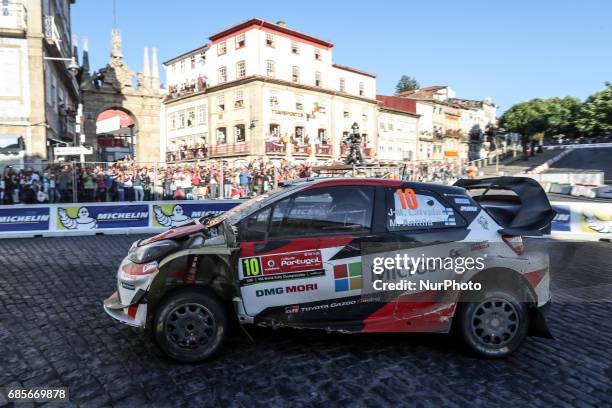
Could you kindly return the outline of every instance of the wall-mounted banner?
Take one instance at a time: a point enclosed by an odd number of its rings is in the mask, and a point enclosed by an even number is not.
[[[149,204],[141,204],[107,205],[85,204],[78,205],[57,206],[56,219],[56,228],[58,231],[65,230],[92,230],[122,228],[129,228],[148,227],[149,223]]]
[[[151,221],[151,227],[170,227],[179,226],[188,222],[192,219],[200,218],[209,214],[213,214],[217,215],[222,213],[237,205],[238,202],[198,202],[180,201],[182,202],[164,203],[156,203],[152,204]]]
[[[20,206],[18,207],[0,207],[0,232],[40,231],[49,231],[50,213],[50,207],[40,207]]]

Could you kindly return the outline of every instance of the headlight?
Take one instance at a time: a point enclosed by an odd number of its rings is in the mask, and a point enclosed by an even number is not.
[[[139,264],[148,262],[152,260],[160,258],[171,252],[179,248],[179,244],[171,240],[163,240],[154,242],[134,249],[128,256],[129,260],[135,263]]]

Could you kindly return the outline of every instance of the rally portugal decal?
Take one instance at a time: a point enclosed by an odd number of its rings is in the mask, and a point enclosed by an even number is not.
[[[279,254],[265,255],[254,257],[240,258],[240,281],[242,286],[251,284],[291,279],[296,279],[323,276],[325,273],[320,250],[311,250],[307,251],[303,251]]]

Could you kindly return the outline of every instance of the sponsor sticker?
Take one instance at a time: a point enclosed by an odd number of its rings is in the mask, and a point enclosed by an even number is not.
[[[471,203],[470,199],[466,198],[454,198],[454,202],[457,204],[471,204]]]
[[[460,208],[460,211],[473,212],[478,211],[478,207],[474,206],[463,206],[463,204]]]
[[[335,265],[333,266],[334,276],[335,292],[342,292],[356,290],[361,290],[363,286],[363,278],[361,261],[352,263]]]
[[[320,250],[311,250],[281,254],[266,255],[257,257],[241,258],[241,285],[282,280],[306,278],[322,276],[325,274]]]
[[[268,288],[259,289],[255,291],[256,297],[270,296],[286,294],[290,294],[302,292],[317,291],[318,289],[318,283],[309,283],[307,284],[295,284],[291,285]]]

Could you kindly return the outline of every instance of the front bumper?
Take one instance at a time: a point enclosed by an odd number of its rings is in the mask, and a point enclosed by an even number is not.
[[[123,305],[120,300],[119,293],[116,291],[108,298],[104,300],[103,306],[104,310],[108,315],[122,323],[135,327],[144,328],[146,324],[147,308],[147,304],[141,304]]]

